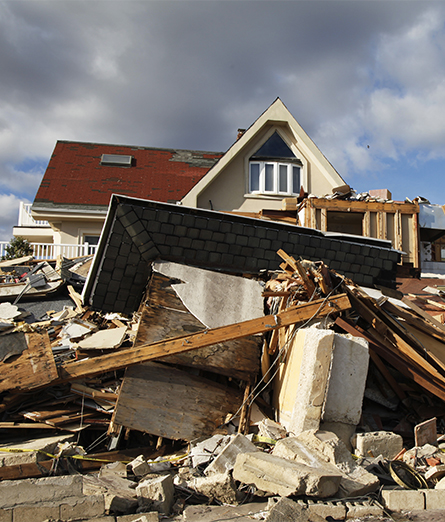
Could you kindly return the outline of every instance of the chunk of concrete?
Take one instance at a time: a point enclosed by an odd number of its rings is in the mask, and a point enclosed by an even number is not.
[[[425,498],[423,490],[411,490],[389,489],[383,489],[381,492],[382,499],[385,507],[392,511],[419,510],[425,510]]]
[[[350,454],[342,442],[333,433],[308,431],[302,433],[296,437],[291,437],[278,441],[273,451],[274,455],[280,456],[312,467],[326,470],[330,469],[332,474],[341,474],[341,479],[337,494],[337,498],[345,498],[359,496],[375,491],[379,486],[378,478],[355,464]]]
[[[210,476],[204,477],[198,477],[188,484],[194,490],[210,499],[214,499],[223,504],[229,504],[234,505],[238,503],[242,498],[238,491],[234,479],[228,470],[224,473],[215,473]]]
[[[174,502],[174,487],[171,475],[165,475],[154,479],[147,479],[140,482],[136,489],[140,508],[153,510],[165,514],[169,514]]]
[[[274,386],[274,405],[277,412],[277,419],[291,434],[295,435],[308,429],[318,429],[325,397],[331,362],[333,347],[334,331],[312,327],[298,330],[295,336],[288,339],[289,347],[285,358],[275,379]]]
[[[159,522],[159,516],[158,512],[146,512],[148,513],[130,514],[116,517],[116,522]]]
[[[341,422],[328,422],[322,421],[319,426],[320,431],[332,432],[343,442],[349,452],[352,453],[353,450],[351,442],[351,438],[356,431],[356,425],[353,425]]]
[[[134,460],[127,464],[127,470],[133,473],[135,477],[142,477],[150,473],[150,467],[143,455],[140,455],[134,459]]]
[[[237,506],[223,505],[225,506],[197,505],[187,506],[183,513],[183,520],[186,522],[212,522],[228,520],[227,521],[233,520],[237,522],[252,522],[253,519],[262,520],[263,516],[267,510],[267,502],[262,502],[260,503],[248,503]]]
[[[284,497],[285,498],[273,499],[269,502],[269,511],[265,519],[266,522],[325,522],[325,518],[314,512],[309,510],[303,505]]]
[[[227,435],[218,434],[199,442],[192,446],[190,453],[193,467],[196,467],[203,464],[207,464],[210,460],[220,453],[225,446],[231,441],[231,437]]]
[[[309,466],[259,451],[249,453],[241,453],[237,456],[233,474],[234,479],[246,484],[254,484],[258,490],[264,492],[266,496],[275,495],[286,496],[293,495],[305,495],[317,497],[328,497],[333,495],[337,492],[341,478],[340,473],[332,474],[330,469],[326,470],[313,469]]]
[[[215,459],[205,470],[205,475],[210,475],[215,473],[219,474],[223,474],[227,471],[232,470],[234,467],[237,455],[241,453],[245,453],[259,451],[257,447],[245,436],[241,434],[238,434],[231,438],[230,442],[225,446]]]
[[[352,443],[355,455],[366,457],[377,457],[382,454],[383,458],[392,459],[399,454],[403,447],[403,438],[399,435],[392,432],[382,431],[375,432],[357,433],[352,437]]]
[[[340,422],[353,425],[359,424],[360,420],[369,362],[369,355],[368,342],[364,339],[347,334],[343,335],[335,333],[334,348],[331,370],[327,386],[326,398],[323,409],[322,420],[326,422]]]

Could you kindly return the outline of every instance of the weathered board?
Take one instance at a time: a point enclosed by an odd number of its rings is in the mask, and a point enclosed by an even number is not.
[[[219,426],[223,424],[227,414],[237,412],[242,402],[242,394],[236,389],[226,387],[208,380],[162,364],[149,362],[128,368],[122,385],[113,420],[116,424],[140,431],[175,440],[191,440],[197,437],[211,435]]]
[[[205,330],[205,326],[192,314],[186,309],[181,300],[171,286],[176,281],[158,273],[154,273],[151,280],[145,305],[142,309],[142,314],[134,346],[138,347],[144,344],[149,344],[166,339],[178,337]],[[248,381],[259,372],[260,353],[262,341],[257,335],[217,344],[181,354],[165,357],[159,360],[166,363],[193,367]]]
[[[47,332],[41,333],[33,333],[24,334],[27,347],[20,355],[10,358],[0,364],[1,371],[0,376],[0,392],[11,390],[26,391],[41,387],[56,380],[58,375]],[[24,335],[19,333],[9,335]]]

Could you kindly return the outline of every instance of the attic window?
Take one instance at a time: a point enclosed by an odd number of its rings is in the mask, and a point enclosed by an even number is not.
[[[133,157],[129,155],[106,154],[102,154],[100,163],[101,165],[118,166],[131,167]]]

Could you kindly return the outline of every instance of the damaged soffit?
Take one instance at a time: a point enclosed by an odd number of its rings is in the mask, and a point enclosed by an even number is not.
[[[294,256],[312,260],[321,260],[331,268],[365,286],[380,285],[390,287],[395,287],[396,268],[401,253],[383,244],[367,244],[359,242],[357,237],[329,237],[319,231],[302,227],[225,213],[175,205],[117,195],[113,195],[95,257],[83,293],[84,302],[96,309],[130,314],[138,308],[151,268],[151,262],[160,259],[202,268],[217,269],[236,274],[258,274],[264,270],[277,270],[277,251],[282,248]]]

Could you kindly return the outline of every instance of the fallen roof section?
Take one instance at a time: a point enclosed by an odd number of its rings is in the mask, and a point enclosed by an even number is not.
[[[379,285],[394,288],[397,264],[400,259],[400,252],[387,247],[384,243],[371,244],[359,243],[357,237],[342,236],[341,240],[311,229],[220,212],[198,209],[117,195],[113,195],[96,254],[83,294],[83,300],[96,310],[120,312],[126,314],[132,314],[138,307],[150,273],[150,263],[158,258],[188,265],[240,274],[257,274],[265,270],[276,270],[277,250],[284,249],[296,258],[301,257],[311,260],[321,260],[331,268],[365,286]]]

